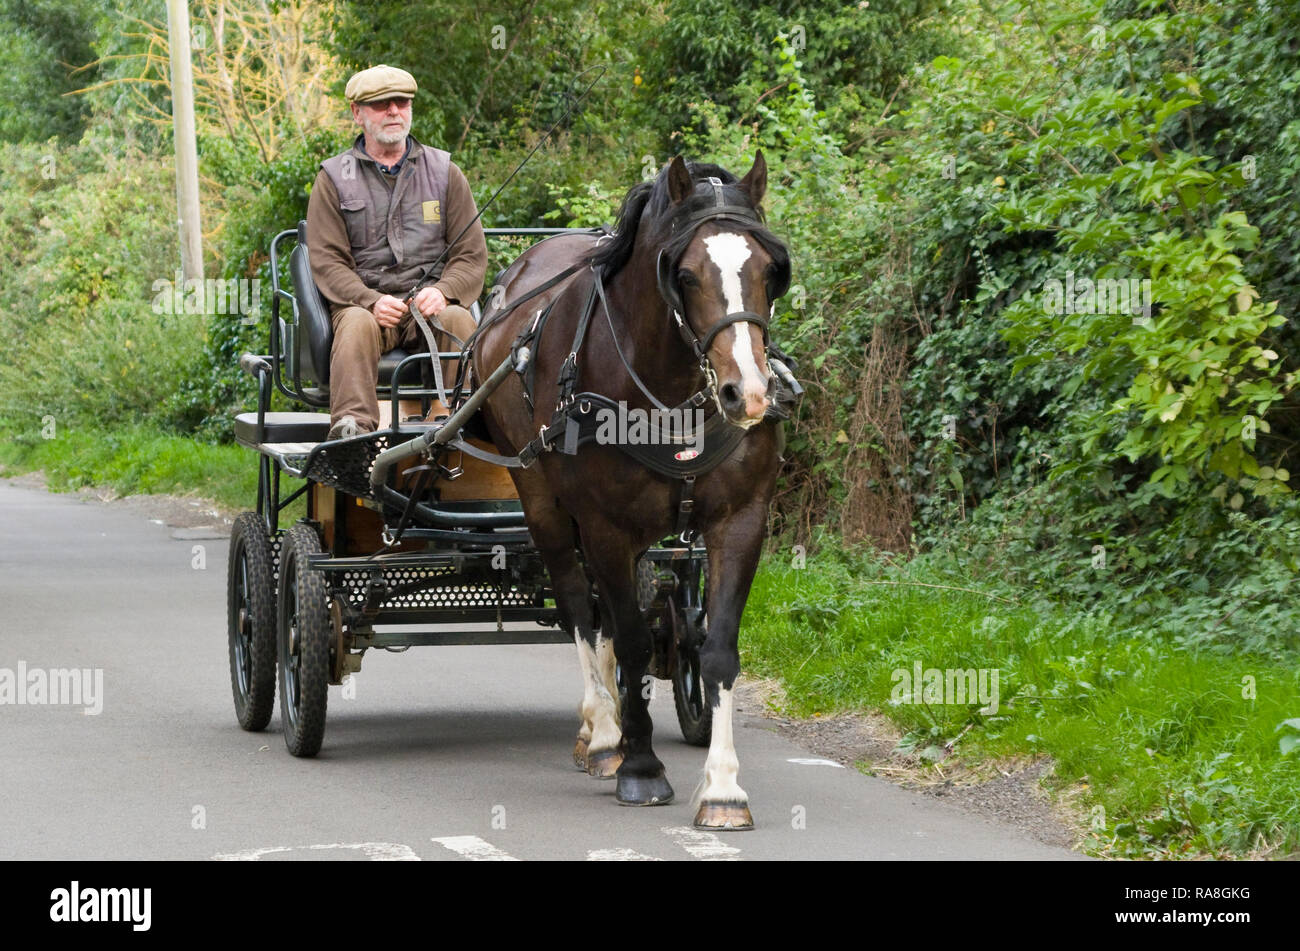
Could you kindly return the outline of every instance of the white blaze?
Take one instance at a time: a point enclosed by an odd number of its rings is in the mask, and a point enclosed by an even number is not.
[[[711,259],[718,268],[721,276],[723,293],[728,314],[745,310],[743,299],[743,290],[740,277],[742,267],[753,253],[744,236],[729,231],[705,238],[705,245]]]
[[[705,245],[711,260],[719,270],[727,314],[745,311],[741,273],[744,264],[753,253],[744,235],[730,232],[724,232],[705,238]],[[755,327],[747,322],[732,324],[732,356],[741,373],[742,389],[746,396],[765,397],[767,381],[754,359],[751,335]]]

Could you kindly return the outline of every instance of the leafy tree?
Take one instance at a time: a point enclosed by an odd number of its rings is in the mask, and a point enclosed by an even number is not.
[[[0,139],[7,141],[44,141],[54,136],[70,142],[79,139],[90,113],[85,101],[69,94],[84,84],[82,76],[73,76],[74,71],[96,59],[91,40],[105,24],[109,4],[104,0],[77,2],[70,0],[0,0],[0,89]]]

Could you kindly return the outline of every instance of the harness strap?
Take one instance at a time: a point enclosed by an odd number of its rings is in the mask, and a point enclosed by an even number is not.
[[[577,361],[578,355],[581,351],[594,309],[600,281],[600,270],[596,269],[596,276],[586,302],[582,309],[569,354],[561,367],[557,384],[560,390],[557,402],[557,410],[568,406],[572,401],[572,396],[578,380]]]
[[[546,307],[538,311],[528,328],[519,335],[512,346],[512,359],[516,367],[520,365],[520,350],[526,347],[531,349],[534,354],[537,350],[537,344],[556,301],[553,299]],[[522,396],[530,412],[535,411],[533,396],[535,386],[537,360],[529,358],[521,372]]]
[[[448,445],[472,457],[491,464],[508,468],[519,468],[523,466],[518,456],[512,456],[508,457],[487,451],[475,446],[459,435],[449,441]]]
[[[564,429],[565,414],[563,410],[559,410],[552,419],[552,423],[543,426],[536,437],[525,445],[518,454],[519,463],[521,467],[528,468],[542,452],[550,451]]]
[[[565,269],[546,281],[529,291],[500,310],[492,313],[479,324],[463,345],[459,371],[452,396],[454,401],[459,402],[460,394],[466,379],[472,368],[472,360],[468,358],[472,353],[480,334],[522,304],[555,286],[586,266],[582,261]]]
[[[678,507],[678,514],[674,534],[680,537],[684,536],[688,528],[693,514],[694,506],[693,493],[696,479],[696,475],[687,475],[681,478],[681,488]]]
[[[602,440],[601,431],[617,418],[622,405],[599,393],[582,392],[575,396],[573,403],[558,411],[518,455],[526,468],[542,453],[553,450],[563,439],[563,453],[574,454],[580,446],[593,442],[613,446],[654,472],[673,480],[706,474],[727,459],[745,437],[746,431],[727,422],[724,414],[714,413],[703,420],[703,429],[673,430],[670,422],[661,421],[659,430],[649,429],[647,443],[628,443],[611,440],[607,429]],[[687,424],[697,416],[680,417]]]
[[[597,269],[594,286],[600,299],[617,353],[627,373],[644,396],[658,409],[668,411],[668,407],[653,394],[631,366],[624,353],[619,340],[619,336],[613,325],[612,318],[603,287],[603,269]],[[706,372],[706,387],[693,394],[675,408],[679,410],[691,407],[699,407],[707,403],[711,395],[710,381]],[[679,316],[678,321],[680,327],[681,321]],[[688,339],[688,346],[692,342]]]

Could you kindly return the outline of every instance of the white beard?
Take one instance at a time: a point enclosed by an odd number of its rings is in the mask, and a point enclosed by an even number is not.
[[[368,140],[372,140],[387,146],[403,145],[409,132],[411,123],[409,119],[403,119],[400,130],[390,130],[385,128],[386,118],[377,122],[368,119],[363,122],[363,129]]]
[[[397,145],[404,142],[408,133],[406,128],[400,131],[386,131],[377,129],[373,136],[377,141],[385,145]]]

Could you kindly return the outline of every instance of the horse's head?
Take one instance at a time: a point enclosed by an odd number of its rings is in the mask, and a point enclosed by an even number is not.
[[[784,246],[764,226],[759,205],[766,189],[766,165],[760,150],[750,170],[739,180],[721,168],[693,166],[694,176],[680,156],[673,159],[665,174],[671,220],[658,260],[658,286],[685,341],[716,376],[716,391],[721,408],[732,423],[747,428],[761,422],[778,386],[766,360],[767,327],[776,299],[785,293],[790,281],[790,259]]]

